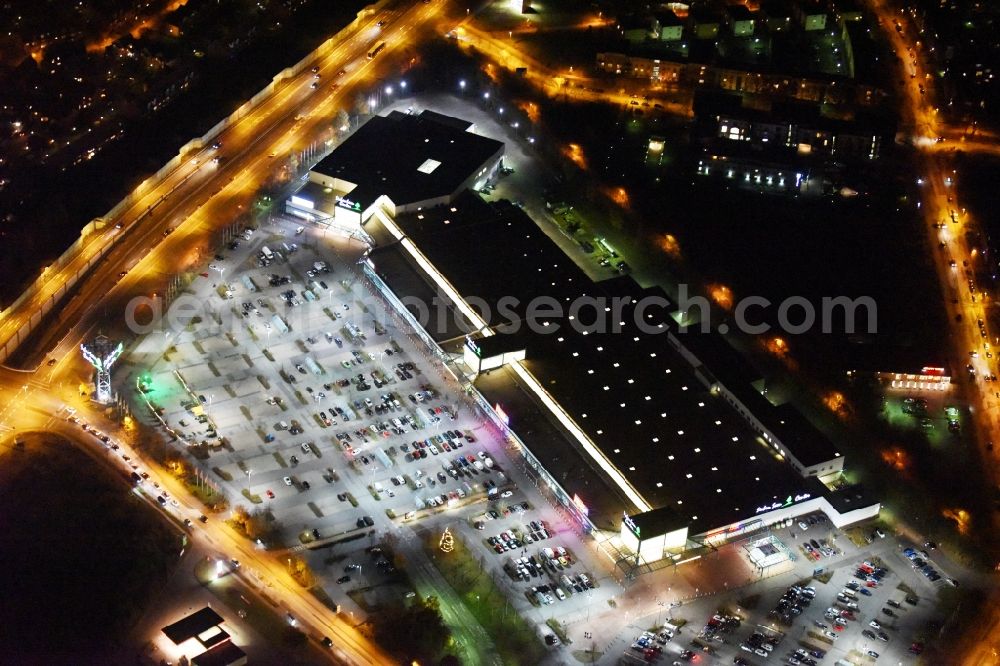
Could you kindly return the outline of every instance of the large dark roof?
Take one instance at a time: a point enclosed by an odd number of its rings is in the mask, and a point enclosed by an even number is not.
[[[207,630],[220,624],[225,620],[210,607],[206,607],[162,629],[164,633],[174,644],[179,644],[206,631]]]
[[[844,514],[851,511],[865,508],[870,506],[877,501],[862,485],[852,485],[837,490],[829,494],[827,498],[832,507],[840,513]]]
[[[672,324],[666,307],[649,307],[644,321],[657,332],[641,332],[635,322],[635,307],[623,306],[621,332],[582,331],[567,320],[553,318],[530,337],[526,366],[652,507],[671,507],[687,521],[693,535],[755,515],[755,507],[802,493],[809,482],[776,457],[722,397],[712,395],[696,377],[690,365],[669,344],[664,333]],[[522,317],[531,298],[545,294],[566,305],[582,294],[612,302],[615,297],[646,295],[663,297],[663,293],[642,290],[630,277],[594,283],[519,209],[504,203],[489,205],[470,194],[445,207],[399,217],[396,222],[463,297],[476,296],[491,306],[488,321],[494,326],[504,323],[495,306],[500,298],[513,295],[520,303],[513,310]],[[592,307],[580,311],[579,322],[590,323],[595,315]],[[529,438],[525,439],[529,447],[546,446]],[[561,471],[549,469],[559,479]]]
[[[706,366],[708,376],[722,384],[744,404],[746,408],[771,430],[803,466],[812,466],[841,456],[836,446],[804,417],[798,410],[789,404],[776,406],[762,395],[759,387],[754,385],[764,377],[718,333],[706,333],[691,327],[677,336],[681,343]]]
[[[501,142],[463,130],[453,125],[463,122],[456,118],[442,123],[440,114],[415,116],[394,111],[387,116],[374,116],[312,169],[316,172],[357,184],[347,197],[367,208],[378,196],[385,194],[398,206],[414,203],[452,194],[492,156],[504,148]],[[429,159],[440,163],[430,174],[418,170]]]
[[[215,646],[190,660],[193,666],[227,666],[239,662],[245,663],[245,652],[230,641],[225,641]]]

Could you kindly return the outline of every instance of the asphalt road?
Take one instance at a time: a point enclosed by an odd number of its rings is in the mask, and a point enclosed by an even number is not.
[[[62,340],[72,325],[104,316],[104,309],[96,307],[106,295],[131,294],[142,288],[149,295],[190,260],[190,245],[215,228],[219,220],[228,220],[250,205],[260,185],[287,163],[286,157],[308,146],[338,109],[351,107],[355,94],[373,83],[392,54],[419,40],[441,11],[443,3],[394,3],[390,9],[374,12],[339,36],[317,63],[319,80],[308,69],[280,84],[275,92],[255,109],[247,112],[216,139],[223,147],[216,153],[210,147],[184,155],[184,161],[156,186],[139,185],[135,203],[116,218],[105,220],[107,228],[93,236],[73,261],[65,268],[53,274],[39,293],[0,318],[0,340],[10,339],[48,299],[104,245],[114,245],[78,286],[76,296],[58,308],[59,314],[28,340],[29,348],[18,352],[22,367],[34,367],[57,340]],[[385,41],[388,46],[381,57],[370,61],[366,55],[372,44]],[[64,344],[55,351],[57,357],[70,347]],[[216,155],[223,157],[218,165],[212,161]],[[128,269],[126,278],[118,278],[121,271]]]
[[[213,230],[217,221],[232,219],[236,207],[250,204],[259,184],[265,181],[286,156],[304,145],[359,86],[365,86],[387,55],[415,39],[441,10],[441,3],[398,3],[395,9],[371,14],[337,40],[317,63],[322,77],[317,89],[310,88],[314,77],[308,70],[282,84],[271,97],[220,136],[224,158],[217,166],[209,149],[190,154],[178,168],[155,187],[140,186],[137,201],[117,219],[107,220],[108,229],[96,235],[71,264],[51,277],[41,291],[15,311],[8,311],[0,322],[0,339],[9,339],[47,299],[105,243],[120,235],[114,247],[80,284],[76,297],[64,304],[24,356],[29,365],[41,359],[49,346],[58,341],[55,364],[38,373],[20,373],[7,368],[0,371],[0,399],[17,408],[6,416],[1,429],[45,429],[56,427],[52,417],[75,392],[71,389],[75,351],[85,335],[111,312],[121,312],[129,297],[160,285],[163,278],[184,269],[185,258],[193,262],[190,248]],[[265,552],[255,550],[222,522],[212,521],[205,525],[197,523],[191,531],[191,539],[201,539],[228,556],[239,558],[254,581],[315,632],[332,637],[337,645],[334,654],[345,664],[386,664],[394,661],[310,595],[304,593],[279,564]],[[172,478],[158,481],[182,501],[178,509],[193,514],[195,504]],[[365,57],[370,45],[379,41],[388,43],[385,57],[371,62]],[[381,29],[375,25],[380,19],[387,22]],[[117,274],[130,268],[123,280]],[[124,229],[113,228],[120,221]]]

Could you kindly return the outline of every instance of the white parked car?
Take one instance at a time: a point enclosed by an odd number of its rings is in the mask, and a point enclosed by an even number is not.
[[[512,497],[513,493],[511,490],[507,490],[500,494],[501,498],[507,498]]]
[[[284,483],[288,486],[292,486],[292,480],[290,476],[285,476],[283,479]]]

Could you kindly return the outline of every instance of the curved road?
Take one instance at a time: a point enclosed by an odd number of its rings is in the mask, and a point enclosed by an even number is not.
[[[70,279],[103,251],[108,253],[77,286],[77,295],[57,308],[58,316],[44,325],[42,333],[34,332],[17,355],[33,365],[55,341],[60,340],[68,330],[67,322],[78,322],[119,279],[119,272],[138,268],[146,274],[159,268],[166,276],[178,272],[177,260],[193,262],[184,252],[191,239],[214,227],[214,220],[229,219],[242,207],[249,206],[259,185],[288,162],[283,158],[307,146],[337,109],[353,104],[352,89],[372,84],[377,78],[375,69],[394,51],[401,49],[441,13],[441,2],[431,4],[396,2],[388,9],[372,12],[332,41],[315,63],[322,78],[316,81],[309,69],[280,83],[275,92],[253,110],[247,111],[219,136],[221,163],[215,164],[211,147],[185,154],[182,162],[155,187],[144,183],[135,190],[134,202],[115,218],[105,220],[106,228],[89,235],[72,261],[62,269],[53,269],[40,290],[17,307],[0,314],[0,346],[13,337]],[[371,62],[364,56],[373,43],[387,42],[386,55]],[[125,286],[136,286],[135,276],[124,279]],[[385,21],[381,29],[375,23]]]
[[[108,320],[107,312],[118,312],[129,298],[161,287],[165,280],[199,259],[191,248],[216,229],[215,220],[231,220],[235,208],[249,205],[259,185],[285,162],[281,158],[309,145],[339,107],[349,106],[353,87],[372,85],[383,60],[434,27],[433,22],[443,11],[442,2],[396,3],[389,9],[373,12],[336,38],[316,62],[321,78],[317,80],[308,70],[282,83],[269,98],[220,135],[222,161],[215,165],[211,149],[193,152],[157,186],[139,185],[134,203],[117,218],[107,220],[107,228],[89,236],[82,250],[65,268],[52,272],[39,293],[0,317],[0,342],[10,339],[65,282],[110,244],[107,254],[81,282],[74,297],[60,306],[42,334],[28,340],[29,357],[57,342],[56,363],[33,373],[0,367],[0,436],[12,431],[49,430],[80,439],[80,433],[65,420],[64,406],[78,401],[71,366],[78,345],[95,325]],[[280,605],[306,625],[312,633],[329,636],[335,641],[334,657],[347,664],[390,664],[394,660],[295,583],[272,554],[257,550],[219,521],[211,520],[206,524],[195,522],[190,538],[206,540],[215,550],[240,559],[247,571]],[[183,502],[176,512],[184,518],[201,515],[196,502],[173,477],[157,475],[152,467],[148,473]],[[373,43],[387,42],[386,54],[370,62],[365,55]],[[121,450],[108,457],[124,466]]]

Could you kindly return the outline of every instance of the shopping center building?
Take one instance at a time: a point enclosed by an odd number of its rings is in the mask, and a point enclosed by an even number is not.
[[[539,487],[596,537],[609,543],[633,571],[663,561],[677,561],[692,552],[758,534],[806,513],[822,512],[839,527],[877,516],[881,505],[843,479],[844,455],[791,405],[774,405],[767,399],[765,382],[721,334],[695,326],[680,327],[681,315],[662,290],[642,287],[627,275],[594,282],[520,209],[506,202],[485,203],[477,193],[451,193],[446,203],[375,215],[366,230],[377,240],[363,267],[371,282],[387,296],[477,401]],[[480,167],[502,153],[502,147],[484,159],[470,159],[465,183],[477,179]]]
[[[503,143],[475,133],[472,123],[431,111],[424,111],[418,115],[392,111],[387,116],[373,116],[311,169],[305,183],[286,203],[286,212],[303,220],[325,226],[348,235],[359,232],[374,214],[393,216],[448,203],[466,189],[477,189],[500,168],[504,150]]]

